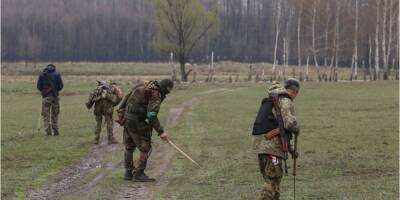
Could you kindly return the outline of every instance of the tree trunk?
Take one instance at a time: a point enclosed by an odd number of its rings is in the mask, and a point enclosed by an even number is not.
[[[375,40],[375,63],[374,78],[372,79],[376,80],[379,79],[379,45],[380,47],[379,41],[379,37],[380,19],[380,0],[376,0],[377,7],[376,20]]]
[[[283,38],[283,58],[282,56],[283,62],[283,69],[284,67],[283,72],[283,77],[286,78],[286,71],[287,67],[286,62],[286,38]]]
[[[316,49],[315,45],[316,41],[315,32],[316,19],[317,7],[317,1],[314,1],[313,13],[312,22],[312,45],[313,51],[314,63],[316,67],[317,71],[317,73],[319,81],[321,81],[320,71],[319,70],[319,66],[316,54]]]
[[[193,81],[193,83],[196,82],[197,69],[197,65],[194,66],[193,77],[192,83]]]
[[[253,70],[252,69],[252,65],[250,65],[249,68],[248,81],[251,81],[252,79]]]
[[[307,56],[306,65],[306,76],[305,80],[308,81],[309,79],[309,56]]]
[[[278,42],[280,30],[280,24],[281,6],[281,1],[277,1],[277,13],[276,28],[275,41],[274,56],[274,60],[272,69],[272,73],[275,80],[276,73],[275,73],[277,61],[277,54]]]
[[[263,81],[267,80],[265,78],[265,68],[263,65],[262,70],[262,74],[261,75],[262,81]]]
[[[187,76],[185,69],[185,60],[183,56],[181,56],[183,57],[179,59],[180,65],[181,76],[181,80],[182,82],[186,82],[188,81]]]
[[[339,1],[336,1],[337,5],[336,10],[335,30],[334,48],[335,52],[334,54],[335,60],[335,67],[334,71],[335,81],[337,81],[336,73],[338,66],[338,58],[339,60],[338,53],[338,42],[340,37],[339,31],[340,15],[340,11],[341,5]]]
[[[174,81],[175,83],[176,79],[176,66],[173,60],[173,54],[171,51],[170,57],[172,68],[172,72],[171,77],[172,81]]]
[[[351,72],[349,80],[352,81],[354,78],[354,64],[355,58],[354,53],[352,57],[351,68]]]
[[[357,80],[358,66],[358,9],[358,0],[355,1],[356,5],[356,10],[355,27],[354,44],[354,79]]]
[[[213,74],[214,76],[214,53],[212,50],[211,55],[211,66],[210,64],[211,70],[211,75],[210,76],[212,81],[214,79]]]
[[[387,68],[387,75],[390,76],[390,69],[389,64],[391,49],[392,41],[392,37],[393,19],[392,12],[393,0],[390,0],[389,5],[389,31],[387,49],[386,59],[387,65],[386,70]]]
[[[324,70],[323,77],[325,81],[327,81],[327,77],[328,61],[328,46],[329,32],[329,28],[332,28],[329,25],[330,10],[329,3],[330,2],[326,2],[326,14],[325,35],[325,39],[324,46],[325,44],[324,55]]]
[[[369,49],[368,64],[368,75],[371,76],[371,72],[372,60],[372,40],[370,35],[369,38]]]
[[[386,28],[387,6],[387,0],[384,0],[383,11],[383,15],[382,32],[382,44],[383,62],[384,72],[383,79],[386,80],[388,79],[387,72],[387,65],[388,63],[386,55],[387,55],[386,42]]]
[[[297,48],[298,46],[297,50],[298,62],[298,67],[300,71],[301,68],[301,44],[300,40],[301,26],[301,20],[303,8],[303,2],[300,2],[300,7],[298,16],[297,31]]]

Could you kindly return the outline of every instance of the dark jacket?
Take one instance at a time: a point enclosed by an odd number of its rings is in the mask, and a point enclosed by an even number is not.
[[[63,82],[61,76],[58,72],[56,72],[55,68],[46,68],[39,76],[37,83],[37,89],[42,92],[41,93],[43,97],[54,96],[54,97],[58,97],[59,93],[59,91],[61,91],[63,87]]]

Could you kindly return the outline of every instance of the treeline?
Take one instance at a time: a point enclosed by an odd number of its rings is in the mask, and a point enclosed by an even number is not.
[[[286,64],[305,65],[307,61],[313,65],[337,66],[341,65],[352,66],[356,75],[359,68],[380,66],[386,70],[398,64],[399,39],[398,26],[399,2],[394,0],[252,0],[202,0],[201,2],[208,8],[219,6],[219,34],[205,39],[198,51],[193,54],[191,59],[197,62],[208,62],[208,56],[214,51],[216,60],[229,60],[245,62],[271,62],[275,65]],[[1,56],[3,61],[138,61],[156,61],[170,59],[168,55],[156,51],[152,43],[155,32],[154,4],[148,0],[30,0],[2,0],[2,47]]]

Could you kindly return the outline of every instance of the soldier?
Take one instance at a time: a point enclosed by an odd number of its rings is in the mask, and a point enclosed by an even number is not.
[[[174,85],[172,81],[168,79],[165,79],[159,82],[155,81],[145,82],[134,87],[130,93],[126,95],[118,110],[120,118],[119,121],[121,125],[124,125],[125,162],[125,167],[126,171],[124,179],[127,180],[132,180],[134,177],[134,181],[145,182],[155,181],[155,179],[148,177],[144,172],[151,149],[151,141],[152,131],[153,127],[157,131],[160,138],[166,141],[168,140],[168,136],[161,125],[157,116],[162,102],[171,91]],[[140,151],[140,155],[135,166],[133,162],[133,152],[137,147]]]
[[[98,86],[89,96],[88,101],[86,104],[87,108],[90,110],[94,103],[95,107],[94,108],[94,113],[96,120],[97,124],[95,130],[95,135],[94,144],[98,144],[99,142],[103,116],[104,116],[107,127],[108,140],[108,144],[118,144],[117,140],[113,137],[113,117],[114,107],[121,101],[123,96],[122,92],[119,87],[118,88],[114,82],[109,85],[106,81],[98,81]]]
[[[58,120],[58,115],[60,110],[59,97],[59,93],[63,87],[63,82],[60,74],[56,70],[56,66],[50,63],[43,71],[39,76],[37,83],[37,90],[41,91],[42,99],[42,110],[41,114],[43,118],[45,131],[47,136],[52,136],[52,129],[55,137],[59,135]],[[50,122],[51,119],[51,124]]]
[[[299,133],[299,125],[295,116],[294,105],[293,101],[299,92],[300,86],[299,82],[294,79],[290,79],[285,82],[284,88],[281,86],[279,82],[274,82],[268,90],[268,97],[263,100],[263,107],[265,103],[265,110],[260,109],[257,118],[264,114],[266,120],[265,121],[264,127],[267,132],[263,134],[258,134],[256,129],[261,127],[262,125],[256,127],[257,119],[256,120],[253,132],[253,147],[258,155],[259,165],[261,173],[265,182],[262,194],[262,200],[277,200],[280,196],[280,184],[283,172],[282,165],[282,161],[284,154],[280,138],[276,111],[272,105],[274,101],[271,101],[272,95],[278,95],[279,99],[278,102],[285,131],[291,133],[298,135]],[[293,158],[297,158],[298,154],[294,149],[288,148]]]

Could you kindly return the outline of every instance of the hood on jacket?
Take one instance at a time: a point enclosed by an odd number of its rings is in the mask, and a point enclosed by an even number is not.
[[[55,65],[51,64],[50,64],[48,65],[47,65],[45,69],[44,68],[43,72],[51,72],[49,73],[56,71],[56,69]]]

